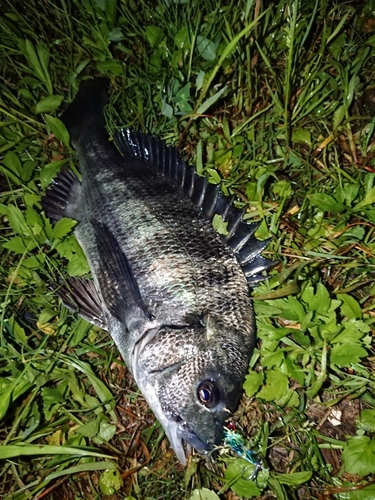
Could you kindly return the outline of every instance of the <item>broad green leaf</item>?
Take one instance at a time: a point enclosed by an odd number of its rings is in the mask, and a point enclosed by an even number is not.
[[[345,95],[345,99],[347,108],[349,108],[352,102],[355,92],[355,88],[358,87],[359,81],[358,75],[354,74],[350,80],[349,82],[348,89],[347,93]]]
[[[41,43],[37,43],[36,45],[36,49],[43,75],[43,80],[46,85],[49,94],[53,94],[53,89],[50,77],[49,70],[48,65],[49,67],[50,54],[46,47],[42,44]]]
[[[23,198],[25,202],[25,204],[28,209],[32,209],[32,207],[37,206],[39,206],[40,202],[40,194],[32,193],[24,193]],[[38,213],[36,217],[39,223],[42,220],[39,213],[39,209],[38,208]],[[33,213],[35,214],[35,212],[33,209]],[[27,218],[29,218],[29,215],[27,215]]]
[[[358,225],[354,227],[348,227],[348,228],[343,235],[343,238],[348,239],[352,239],[363,240],[366,233],[365,228],[359,225]]]
[[[41,99],[36,105],[35,110],[35,114],[50,112],[52,112],[56,110],[61,104],[64,99],[65,98],[61,95],[52,95]]]
[[[27,182],[30,180],[33,173],[35,169],[39,166],[37,161],[28,160],[23,163],[20,174],[23,181]],[[36,195],[31,193],[27,193],[27,195],[36,197],[41,198]]]
[[[162,29],[160,27],[153,25],[151,25],[146,27],[145,31],[146,37],[151,47],[154,48],[158,47],[164,37],[164,33]]]
[[[86,405],[90,408],[99,412],[100,412],[101,407],[101,403],[98,398],[95,397],[88,394],[85,394],[85,399]]]
[[[212,225],[213,227],[219,234],[224,235],[228,235],[228,229],[227,231],[228,221],[224,222],[222,218],[219,214],[215,214],[212,220]]]
[[[332,344],[336,343],[349,344],[353,345],[371,331],[370,326],[366,323],[360,320],[355,320],[351,319],[343,322],[342,325],[344,328],[341,332],[330,341]]]
[[[357,300],[351,296],[347,294],[340,294],[339,297],[341,301],[342,299],[342,304],[340,308],[342,315],[350,319],[362,319],[362,312],[361,307]]]
[[[332,124],[333,131],[336,131],[342,122],[344,118],[346,113],[347,107],[346,105],[340,105],[335,111],[333,117],[333,126]]]
[[[63,218],[59,220],[58,220],[56,224],[54,226],[52,236],[53,234],[53,238],[57,239],[62,238],[68,234],[77,223],[78,222],[70,218]]]
[[[4,381],[5,380],[7,385],[5,386],[8,387],[8,383],[13,385],[12,400],[14,401],[20,396],[29,390],[32,385],[35,385],[26,378],[25,378],[23,374],[22,373],[18,375],[16,376],[18,377],[14,377],[7,379],[0,379],[0,380]],[[3,390],[6,388],[1,384]],[[1,396],[0,398],[0,403],[1,401]]]
[[[295,143],[304,143],[308,145],[309,146],[311,146],[311,133],[309,129],[301,128],[293,130],[292,135],[292,142]]]
[[[69,371],[69,374],[67,378],[68,382],[69,389],[71,392],[71,397],[84,407],[87,406],[85,399],[85,394],[79,383],[74,371]],[[97,402],[98,406],[99,402]]]
[[[104,61],[99,61],[97,64],[97,68],[100,73],[104,75],[114,76],[118,76],[122,74],[123,74],[124,68],[123,64],[120,62],[114,59],[107,59]]]
[[[164,101],[162,101],[161,104],[161,112],[163,116],[165,116],[170,119],[173,115],[173,110],[172,106]]]
[[[330,361],[336,365],[342,367],[349,367],[353,364],[357,363],[364,357],[368,355],[367,351],[362,347],[358,345],[352,345],[349,350],[348,344],[335,344],[332,348],[330,352]]]
[[[357,481],[354,483],[352,483],[345,481],[341,485],[342,491],[340,491],[340,487],[336,487],[339,491],[334,495],[337,497],[337,500],[375,500],[375,484],[364,481]]]
[[[306,315],[306,311],[304,307],[298,299],[290,295],[286,301],[283,301],[284,305],[284,309],[281,315],[285,319],[297,321],[301,323]]]
[[[118,469],[105,470],[100,476],[99,481],[99,485],[101,490],[104,495],[114,495],[116,491],[118,491],[123,485],[123,481],[120,473]]]
[[[2,172],[6,175],[10,176],[13,181],[18,185],[23,184],[20,182],[21,176],[21,170],[22,168],[21,163],[17,155],[13,152],[9,150],[4,157],[3,162],[5,166],[9,169],[7,170],[2,167]]]
[[[281,350],[277,350],[274,352],[267,352],[267,350],[264,350],[264,353],[262,357],[262,366],[265,368],[279,367],[282,363],[284,359],[284,354]]]
[[[59,119],[50,115],[46,115],[45,118],[48,126],[52,132],[56,137],[59,140],[63,143],[68,147],[70,147],[70,141],[69,134],[63,122]]]
[[[243,459],[237,459],[231,462],[225,472],[225,479],[230,481],[231,487],[234,492],[242,497],[247,498],[252,498],[260,495],[260,491],[255,482],[255,481],[249,479],[254,472],[256,466]]]
[[[49,163],[43,167],[41,172],[40,174],[41,186],[42,188],[46,188],[57,175],[57,173],[62,169],[60,168],[66,164],[68,160],[64,159],[65,160],[61,160],[54,162]]]
[[[245,381],[243,385],[245,391],[248,396],[248,397],[252,397],[259,389],[262,385],[264,376],[262,372],[258,372],[252,371],[245,377]]]
[[[336,201],[332,196],[326,193],[315,193],[309,196],[309,198],[311,203],[316,206],[322,210],[326,212],[331,212],[335,214],[342,212],[345,208],[345,205]]]
[[[192,493],[192,494],[189,498],[189,500],[220,500],[220,499],[217,494],[213,491],[206,488],[201,488],[203,489],[195,489]]]
[[[22,328],[16,320],[13,314],[12,316],[9,320],[9,326],[12,332],[17,343],[21,344],[22,345],[26,345],[28,340],[28,338],[23,327]]]
[[[29,227],[31,228],[33,236],[37,236],[41,234],[43,226],[44,225],[43,220],[41,216],[32,206],[33,205],[28,205],[26,209],[25,216],[26,221]],[[27,202],[32,201],[27,197],[25,197],[25,202]]]
[[[188,83],[179,90],[174,98],[174,100],[177,104],[181,100],[185,101],[189,99],[190,97],[190,93],[191,85],[192,84]]]
[[[275,369],[276,370],[268,370],[266,374],[266,379],[265,384],[259,392],[257,397],[266,401],[272,401],[277,400],[283,397],[287,393],[288,389],[288,377],[279,370]]]
[[[347,183],[342,184],[344,185],[339,185],[335,188],[334,192],[334,196],[337,201],[344,203],[348,206],[351,206],[352,203],[356,198],[358,194],[360,186],[359,184]]]
[[[125,37],[120,28],[116,27],[113,27],[108,33],[108,39],[112,42],[117,42],[121,41],[125,39]]]
[[[361,201],[356,205],[353,207],[353,211],[357,211],[362,209],[364,207],[375,204],[375,187],[372,187],[366,194],[362,201]]]
[[[315,311],[320,314],[325,314],[329,309],[331,304],[331,300],[327,289],[322,283],[318,283],[315,290],[312,286],[307,286],[304,290],[302,295],[302,299],[310,311]]]
[[[57,409],[58,405],[59,405],[65,401],[66,384],[61,384],[54,388],[46,387],[42,387],[41,394],[43,399],[44,413],[47,420],[51,420],[50,419]]]
[[[157,50],[154,50],[149,59],[150,68],[152,72],[156,73],[160,71],[162,66],[162,62],[160,50],[156,49]]]
[[[58,250],[60,256],[64,258],[71,259],[75,254],[80,252],[82,250],[79,244],[74,235],[69,235],[56,245],[56,249]]]
[[[283,370],[288,376],[294,378],[302,387],[304,384],[305,378],[305,374],[303,369],[301,368],[299,364],[295,364],[291,358],[287,356],[286,355],[284,362]]]
[[[30,237],[32,236],[32,232],[26,222],[23,212],[16,206],[12,205],[8,205],[7,213],[9,222],[11,226],[14,231],[22,236],[26,236]]]
[[[185,49],[185,50],[190,48],[190,39],[188,27],[184,26],[176,33],[174,40],[176,46],[180,49]]]
[[[93,438],[98,435],[99,429],[100,421],[97,417],[97,419],[91,421],[77,428],[75,432],[76,432],[81,435],[88,438]]]
[[[331,52],[335,59],[338,59],[343,48],[346,42],[346,40],[347,36],[345,32],[343,32],[339,35],[330,43],[329,48],[330,52]]]
[[[100,399],[103,404],[105,404],[107,409],[110,413],[114,423],[116,423],[118,419],[116,414],[112,411],[114,406],[114,399],[111,393],[104,383],[95,375],[90,365],[78,359],[64,355],[60,356],[61,361],[65,362],[70,368],[73,368],[78,370],[85,374],[94,388]]]
[[[38,322],[41,324],[44,324],[51,320],[52,318],[56,316],[56,311],[55,311],[52,309],[44,308],[40,313],[38,318]]]
[[[118,0],[105,0],[105,5],[104,10],[106,14],[108,21],[110,25],[114,25],[116,21],[117,1]]]
[[[197,39],[197,48],[199,53],[202,57],[204,59],[211,62],[215,61],[215,60],[217,56],[217,44],[205,37],[198,34]]]
[[[53,455],[70,455],[83,457],[88,456],[98,457],[111,459],[112,457],[104,454],[91,447],[81,447],[55,446],[41,445],[28,444],[24,445],[6,445],[0,446],[0,459],[4,460],[5,459],[15,458],[23,456]]]
[[[355,436],[350,438],[343,450],[342,455],[343,464],[346,472],[353,474],[357,474],[362,477],[375,473],[375,440],[365,436]]]
[[[221,178],[219,174],[216,169],[211,168],[207,168],[206,170],[209,175],[209,182],[214,184],[218,184],[221,182]]]
[[[109,442],[115,435],[117,430],[116,425],[103,421],[100,422],[99,430],[98,434],[104,441]]]
[[[9,406],[11,401],[12,395],[15,385],[14,383],[9,383],[0,393],[0,421],[4,418],[7,413]],[[1,457],[1,446],[0,448],[0,459]]]
[[[198,91],[202,88],[204,80],[205,75],[206,73],[202,70],[201,69],[198,73],[196,80],[196,90]]]
[[[302,471],[300,472],[284,474],[276,474],[275,476],[278,481],[283,484],[291,486],[295,485],[299,485],[304,483],[310,480],[312,476],[312,471]]]
[[[367,409],[366,410],[362,410],[356,422],[357,428],[365,431],[368,432],[374,433],[375,431],[375,410]]]
[[[206,112],[221,96],[227,89],[227,87],[226,86],[207,99],[199,106],[196,112],[198,114],[202,114]]]
[[[68,263],[67,270],[68,274],[73,277],[79,277],[89,273],[90,269],[88,265],[87,260],[83,252],[83,251],[75,253],[70,259]]]
[[[89,322],[82,318],[78,318],[73,327],[73,335],[70,340],[69,342],[69,346],[72,347],[76,347],[88,334],[92,326]]]
[[[33,255],[23,260],[23,266],[28,268],[31,269],[38,269],[42,267],[45,260],[45,254],[41,253],[37,254],[39,255]]]
[[[10,239],[1,245],[4,247],[18,255],[23,254],[27,251],[33,250],[37,245],[35,241],[27,238],[27,237],[15,236]]]
[[[49,94],[53,94],[53,90],[52,83],[50,77],[48,68],[49,64],[50,55],[48,51],[43,45],[39,43],[34,47],[33,43],[28,39],[25,41],[21,39],[19,44],[21,50],[27,59],[34,72],[35,76],[42,82],[44,83]]]

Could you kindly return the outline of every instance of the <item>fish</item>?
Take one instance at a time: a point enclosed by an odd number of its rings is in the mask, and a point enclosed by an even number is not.
[[[55,290],[65,306],[109,333],[147,402],[162,426],[179,461],[185,466],[193,449],[202,454],[210,454],[223,439],[223,424],[235,410],[241,395],[243,382],[256,341],[255,319],[249,288],[265,279],[264,272],[276,264],[260,254],[271,240],[259,241],[254,234],[259,224],[243,221],[244,212],[233,206],[233,199],[222,194],[218,185],[211,184],[184,161],[176,148],[168,146],[157,137],[126,129],[118,131],[111,142],[106,128],[105,111],[109,83],[104,77],[83,81],[75,98],[60,117],[70,134],[70,141],[78,156],[80,178],[70,169],[62,170],[48,189],[43,200],[43,209],[53,223],[66,216],[77,221],[74,233],[87,258],[91,274],[90,278],[71,278]],[[213,227],[212,220],[219,215],[227,225],[227,235],[220,235]]]

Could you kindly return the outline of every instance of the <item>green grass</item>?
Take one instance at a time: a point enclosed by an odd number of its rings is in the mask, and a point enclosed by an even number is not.
[[[0,0],[0,213],[1,217],[0,264],[1,279],[0,396],[0,497],[10,499],[75,498],[198,499],[276,498],[281,499],[371,499],[375,497],[375,390],[373,337],[375,300],[375,169],[374,110],[375,2],[306,0],[286,2],[176,1],[57,0],[53,2]],[[63,309],[48,286],[49,282],[88,273],[87,263],[72,234],[73,221],[65,221],[53,228],[42,212],[40,201],[44,190],[62,166],[77,162],[58,112],[71,101],[83,77],[95,74],[110,76],[113,89],[108,115],[109,130],[128,126],[158,135],[170,143],[178,144],[187,160],[228,194],[235,194],[238,206],[247,206],[246,219],[262,222],[257,236],[274,238],[265,255],[281,261],[268,280],[253,292],[259,339],[244,386],[244,395],[235,418],[242,426],[247,446],[264,457],[264,466],[256,481],[247,480],[253,467],[224,448],[211,464],[193,457],[186,471],[178,464],[161,429],[139,393],[108,335]]]

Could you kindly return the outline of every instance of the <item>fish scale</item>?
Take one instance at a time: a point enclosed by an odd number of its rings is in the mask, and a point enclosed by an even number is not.
[[[127,255],[132,267],[134,275],[145,297],[159,296],[159,313],[167,323],[177,323],[183,320],[185,302],[189,298],[189,310],[197,311],[202,308],[202,300],[205,300],[207,310],[222,315],[223,291],[233,289],[232,294],[237,296],[236,306],[238,310],[240,296],[238,282],[242,285],[244,316],[251,307],[245,278],[229,248],[223,245],[221,239],[209,222],[198,217],[199,212],[193,204],[189,207],[182,203],[173,190],[165,190],[162,207],[157,201],[158,185],[154,180],[155,175],[142,165],[143,175],[137,175],[136,180],[146,179],[147,184],[139,186],[131,176],[124,174],[127,184],[121,195],[134,201],[127,206],[122,206],[119,199],[114,198],[114,205],[120,207],[111,212],[113,226],[119,227],[122,220],[121,228],[112,230]],[[166,253],[174,259],[175,265],[170,271],[169,286],[155,288],[158,275],[163,274],[163,266],[154,265],[155,260]],[[210,274],[217,276],[218,285],[210,288],[214,296],[207,297],[206,289]],[[181,310],[181,317],[171,316],[170,300],[176,300]],[[200,231],[205,237],[197,244],[194,236]],[[101,210],[99,216],[104,220],[109,215]],[[230,323],[233,319],[228,310],[226,318]],[[107,188],[107,192],[115,192],[112,184]],[[191,212],[196,212],[196,218],[191,218]],[[182,222],[174,228],[176,219]],[[138,219],[134,221],[134,214],[139,214]],[[167,310],[163,312],[164,303]],[[227,284],[227,289],[221,288]],[[77,233],[79,239],[79,231],[79,227]]]
[[[62,171],[46,194],[43,205],[47,215],[55,221],[62,217],[71,217],[77,220],[74,232],[88,259],[92,279],[73,279],[55,288],[64,305],[94,324],[106,329],[114,341],[148,403],[161,423],[180,462],[185,464],[192,447],[202,453],[209,453],[222,439],[224,422],[236,408],[256,338],[254,316],[248,286],[265,278],[260,273],[276,264],[259,255],[268,243],[255,239],[256,224],[247,224],[230,199],[220,194],[219,188],[196,174],[180,157],[177,151],[156,138],[127,130],[118,132],[115,139],[118,150],[108,139],[105,127],[104,111],[107,82],[101,78],[83,83],[77,96],[62,116],[78,155],[81,181],[70,171]],[[216,213],[228,223],[228,236],[222,237],[212,228],[212,219]]]

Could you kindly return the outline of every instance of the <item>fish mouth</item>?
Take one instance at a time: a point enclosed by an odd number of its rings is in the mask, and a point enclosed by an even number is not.
[[[189,425],[178,416],[169,421],[169,426],[165,429],[173,449],[179,461],[185,466],[187,462],[187,455],[190,455],[191,448],[193,448],[202,455],[208,454],[212,448],[206,443],[193,431]]]

